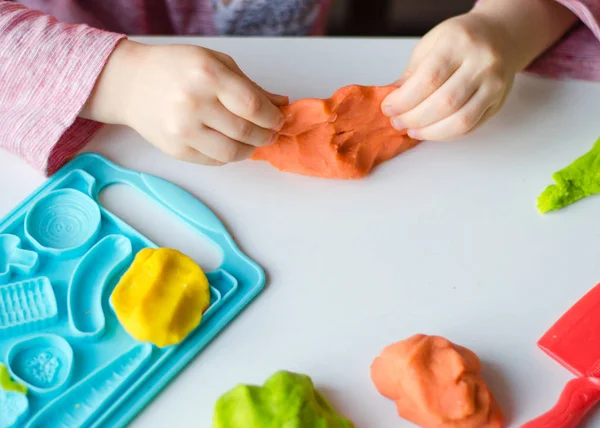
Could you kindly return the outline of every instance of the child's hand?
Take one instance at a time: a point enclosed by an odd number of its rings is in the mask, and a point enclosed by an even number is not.
[[[167,154],[182,160],[209,165],[217,165],[247,159],[256,147],[268,144],[273,140],[283,123],[283,115],[277,105],[287,104],[287,98],[267,93],[251,81],[227,55],[199,47],[179,45],[147,46],[123,40],[115,50],[106,66],[84,111],[83,116],[109,123],[125,124],[135,129],[146,139]]]
[[[508,36],[501,26],[479,14],[472,12],[443,22],[427,34],[416,47],[405,73],[398,82],[401,87],[389,95],[382,103],[383,112],[390,117],[394,127],[401,130],[406,129],[411,137],[423,140],[449,140],[466,134],[498,112],[510,91],[518,66],[511,56],[511,48]]]

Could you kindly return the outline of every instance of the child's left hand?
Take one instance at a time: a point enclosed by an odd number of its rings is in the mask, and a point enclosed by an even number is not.
[[[401,87],[389,95],[382,103],[383,113],[391,117],[393,127],[401,130],[408,129],[409,136],[422,140],[450,140],[461,136],[473,130],[500,110],[510,90],[518,68],[511,52],[509,38],[501,26],[482,15],[472,12],[443,22],[427,34],[416,47],[405,73],[397,83]]]

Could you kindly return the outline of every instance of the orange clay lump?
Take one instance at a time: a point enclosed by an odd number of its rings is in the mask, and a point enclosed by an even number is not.
[[[441,337],[421,335],[420,334],[386,347],[374,361],[371,367],[371,377],[380,394],[395,401],[399,416],[425,428],[498,428],[502,426],[503,416],[492,394],[480,376],[481,364],[477,356],[472,352]]]
[[[406,134],[393,128],[388,117],[381,112],[381,103],[386,96],[397,88],[392,86],[381,87],[352,85],[338,89],[331,98],[325,100],[315,99],[302,99],[282,108],[287,119],[274,144],[256,149],[251,159],[267,161],[281,171],[324,178],[345,179],[358,179],[364,177],[376,166],[417,145],[419,141],[410,138]]]
[[[134,338],[141,341],[150,342],[160,347],[170,346],[181,342],[199,325],[203,314],[210,306],[210,292],[208,280],[200,267],[190,258],[176,250],[164,248],[144,248],[137,254],[131,266],[118,283],[111,296],[111,302],[119,321],[127,332]]]

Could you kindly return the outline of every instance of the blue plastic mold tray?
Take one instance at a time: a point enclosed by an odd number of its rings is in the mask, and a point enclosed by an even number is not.
[[[85,154],[77,157],[10,213],[0,223],[0,362],[6,366],[12,379],[28,387],[26,403],[21,394],[0,388],[0,427],[116,427],[125,425],[222,329],[249,303],[264,286],[265,278],[263,270],[240,251],[220,221],[205,205],[177,186],[160,178],[119,167],[96,154]],[[139,250],[156,245],[99,204],[97,198],[102,189],[114,184],[125,184],[133,187],[156,201],[181,221],[193,227],[210,240],[222,251],[223,263],[217,270],[207,273],[211,288],[211,304],[198,327],[179,345],[161,348],[134,340],[121,327],[109,305],[110,293]]]

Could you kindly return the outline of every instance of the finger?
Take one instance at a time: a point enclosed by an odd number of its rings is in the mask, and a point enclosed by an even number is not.
[[[467,101],[471,98],[478,88],[479,83],[472,78],[473,72],[463,65],[459,70],[452,75],[439,89],[414,108],[403,114],[392,118],[392,125],[398,130],[422,128],[437,122],[453,114],[465,105]]]
[[[266,90],[257,84],[244,73],[234,60],[230,56],[220,52],[212,51],[215,57],[223,63],[228,68],[233,72],[242,77],[247,79],[251,82],[258,88],[263,91],[265,95],[271,102],[277,106],[283,106],[289,104],[289,97],[281,95],[272,93]]]
[[[270,101],[275,105],[279,107],[281,107],[289,104],[289,97],[272,93],[267,91],[259,86],[259,87],[265,94]]]
[[[188,146],[179,150],[174,154],[166,153],[180,160],[192,163],[194,163],[206,166],[221,166],[224,164]]]
[[[471,132],[475,131],[477,129],[487,122],[489,120],[499,111],[501,107],[501,103],[498,103],[488,108],[488,109],[481,118],[478,122],[470,131]]]
[[[408,74],[413,74],[417,70],[419,66],[423,61],[428,56],[435,45],[435,37],[432,37],[432,33],[427,33],[419,42],[415,48],[412,53],[408,64],[405,70]]]
[[[414,108],[432,94],[450,78],[458,68],[460,64],[455,60],[449,59],[443,55],[433,54],[423,61],[414,74],[411,75],[401,86],[386,97],[382,103],[382,109],[385,114],[390,117],[400,115]]]
[[[415,73],[419,66],[430,53],[434,47],[436,38],[433,31],[426,34],[417,44],[412,53],[408,63],[402,75],[392,84],[396,86],[401,86]]]
[[[228,137],[213,129],[204,126],[196,138],[189,142],[190,147],[217,161],[224,163],[238,162],[246,159],[250,157],[254,151],[254,147],[240,143]]]
[[[438,122],[420,129],[408,129],[408,135],[415,139],[437,141],[445,141],[457,138],[466,134],[476,127],[479,122],[493,104],[491,96],[486,90],[479,89],[464,106],[452,115]]]
[[[222,104],[232,113],[249,121],[263,128],[276,130],[280,129],[284,121],[284,116],[280,109],[273,104],[266,95],[247,79],[240,76],[229,70],[221,74],[218,84],[217,93],[217,97]]]
[[[217,100],[210,108],[208,114],[203,114],[203,121],[206,126],[238,142],[257,147],[270,144],[276,138],[276,132],[262,128],[242,118],[235,115],[228,110],[220,103]]]

